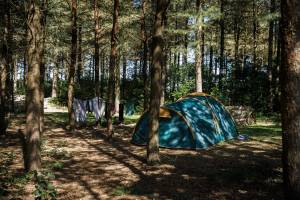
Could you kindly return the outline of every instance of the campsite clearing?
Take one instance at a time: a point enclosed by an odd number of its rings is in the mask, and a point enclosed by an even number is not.
[[[112,142],[107,142],[105,138],[105,129],[101,128],[97,130],[92,127],[83,128],[72,134],[61,128],[67,118],[67,113],[52,113],[46,115],[46,128],[43,138],[43,150],[44,168],[54,173],[55,178],[51,179],[57,191],[57,199],[200,199],[282,199],[281,158],[280,127],[272,122],[260,121],[255,125],[241,128],[240,132],[250,135],[251,139],[245,142],[235,141],[224,142],[205,150],[178,150],[161,148],[160,152],[162,164],[156,167],[147,166],[145,162],[145,148],[130,144],[133,129],[133,125],[120,125],[116,127],[116,133]],[[0,159],[1,165],[6,167],[6,174],[1,167],[0,175],[1,180],[0,191],[5,194],[7,199],[31,199],[34,186],[30,183],[26,185],[26,180],[20,179],[22,172],[21,149],[18,139],[16,125],[22,123],[23,115],[15,118],[9,130],[5,142],[1,143],[0,150],[1,155]]]

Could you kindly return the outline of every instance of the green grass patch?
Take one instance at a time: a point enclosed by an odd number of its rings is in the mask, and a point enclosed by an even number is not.
[[[45,118],[47,123],[48,122],[51,124],[58,124],[65,125],[68,121],[68,113],[58,112],[54,113],[45,113]]]
[[[238,128],[239,132],[239,134],[245,134],[257,140],[272,141],[276,141],[281,140],[281,133],[282,129],[281,128],[280,123],[278,123],[276,119],[272,118],[268,118],[264,116],[262,116],[258,118],[256,124]]]
[[[116,196],[120,196],[127,195],[131,193],[131,190],[129,188],[122,186],[118,186],[112,191],[112,195]]]
[[[140,114],[136,114],[129,116],[125,116],[124,119],[124,124],[129,124],[136,123],[139,119],[141,116]]]

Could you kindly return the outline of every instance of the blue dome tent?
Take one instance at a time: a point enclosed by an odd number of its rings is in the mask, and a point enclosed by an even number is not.
[[[234,121],[223,105],[213,97],[203,93],[192,93],[178,100],[177,102],[165,105],[160,108],[159,131],[159,143],[160,147],[194,149],[204,149],[219,142],[235,138],[237,135],[237,129]],[[149,139],[149,113],[145,112],[139,120],[135,128],[132,138],[132,143],[139,145],[146,145]]]

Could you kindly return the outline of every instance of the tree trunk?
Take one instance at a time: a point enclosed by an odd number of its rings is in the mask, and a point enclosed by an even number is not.
[[[213,49],[212,44],[210,44],[210,48],[209,59],[209,90],[210,92],[213,86]]]
[[[17,92],[18,86],[18,58],[16,57],[14,58],[13,67],[13,75],[14,73],[13,78],[14,76],[13,80],[14,80],[13,86],[13,90],[14,96]]]
[[[95,42],[94,46],[95,60],[95,93],[96,97],[99,97],[100,95],[99,75],[100,68],[99,70],[100,65],[100,61],[99,46],[100,34],[99,19],[98,4],[98,0],[94,0],[94,27],[95,25],[94,32],[94,38]]]
[[[53,72],[52,87],[51,97],[53,98],[58,96],[58,83],[59,67],[59,55],[56,55],[56,56],[55,60],[56,58],[55,64],[53,68]]]
[[[291,200],[300,199],[300,145],[299,147],[300,139],[300,89],[300,24],[299,26],[300,19],[300,1],[296,0],[282,0],[282,6],[281,10],[282,18],[282,62],[281,67],[282,79],[282,111],[283,145],[283,175],[285,194],[286,199]]]
[[[280,67],[281,43],[281,23],[279,20],[277,26],[277,31],[276,36],[277,34],[277,38],[276,45],[277,43],[276,56],[276,66],[274,67],[273,68],[272,82],[272,86],[274,90],[274,111],[276,112],[280,111],[280,94],[279,90],[280,84],[279,75]]]
[[[269,23],[269,28],[268,47],[268,65],[267,69],[268,79],[268,88],[267,95],[268,93],[267,100],[267,110],[270,112],[274,111],[273,110],[273,100],[274,94],[272,86],[273,64],[273,46],[274,28],[274,21],[272,18]],[[275,0],[270,0],[270,13],[271,15],[274,14],[275,10]]]
[[[147,2],[147,0],[143,0],[141,10],[141,16],[140,20],[141,24],[141,34],[143,50],[143,56],[142,60],[143,66],[142,68],[144,89],[144,105],[143,107],[144,111],[149,109],[149,94],[148,89],[149,87],[147,75],[148,67],[147,62],[148,58],[147,53],[148,55],[148,40],[146,30],[146,24],[145,17]]]
[[[155,16],[154,29],[152,41],[152,48],[151,52],[152,58],[151,81],[151,95],[150,99],[149,122],[149,140],[147,148],[147,160],[148,164],[155,164],[159,162],[159,140],[158,136],[159,120],[160,101],[161,89],[161,69],[163,62],[163,47],[164,43],[163,34],[163,16],[164,16],[169,4],[169,0],[157,0],[157,4]]]
[[[252,9],[253,15],[253,69],[252,69],[254,73],[255,76],[257,69],[257,62],[256,64],[257,57],[256,53],[257,47],[257,11],[256,0],[253,0],[253,9],[252,7],[253,11]]]
[[[122,72],[122,80],[121,97],[122,105],[120,108],[119,117],[119,121],[122,122],[124,121],[124,113],[125,99],[126,83],[126,77],[127,65],[126,56],[123,55]],[[122,107],[122,110],[121,108]]]
[[[196,5],[197,12],[198,16],[197,21],[197,25],[198,27],[196,35],[197,44],[196,49],[196,58],[195,69],[196,75],[195,79],[196,83],[196,92],[201,92],[203,91],[202,82],[202,66],[203,60],[202,53],[203,55],[202,48],[202,41],[203,29],[202,22],[203,24],[202,10],[202,4],[201,0],[197,0]]]
[[[43,0],[41,4],[41,20],[42,38],[41,47],[42,51],[40,67],[40,97],[41,105],[40,110],[41,108],[40,115],[40,132],[42,133],[44,129],[44,89],[45,71],[45,61],[44,57],[45,51],[46,30],[46,26],[47,8],[47,0]]]
[[[77,50],[77,0],[72,0],[71,8],[72,20],[72,25],[71,29],[72,29],[71,49],[71,59],[70,57],[71,62],[69,66],[68,75],[68,109],[69,121],[70,131],[74,130],[75,126],[75,116],[73,108],[74,88],[74,82],[75,70],[77,59],[76,60]]]
[[[119,110],[120,98],[120,63],[119,65],[120,60],[118,56],[117,59],[115,71],[115,113],[119,114]]]
[[[81,77],[81,75],[83,66],[82,57],[82,28],[81,24],[78,28],[78,44],[77,49],[78,47],[77,55],[78,53],[77,58],[77,81],[79,84],[80,87]]]
[[[188,36],[189,32],[188,32],[189,30],[188,29],[189,17],[186,17],[185,20],[184,28],[186,32],[184,35],[183,42],[184,40],[184,48],[183,59],[183,63],[185,66],[188,62]],[[189,5],[187,4],[190,3],[186,0],[184,2],[184,7],[183,9],[186,13],[187,11],[187,9]]]
[[[119,25],[118,26],[119,6],[119,0],[114,0],[113,21],[113,25],[111,33],[111,50],[110,55],[109,72],[108,93],[108,110],[107,123],[108,139],[112,138],[113,134],[113,123],[112,119],[113,115],[113,112],[115,108],[115,79],[116,75],[115,73],[117,65],[117,52]]]
[[[234,53],[234,60],[235,58],[234,63],[235,64],[234,75],[233,73],[234,77],[232,77],[236,80],[239,80],[240,78],[240,71],[241,73],[240,67],[239,52],[240,36],[240,29],[238,21],[238,17],[237,15],[235,19],[234,22],[235,20],[234,36],[235,40]]]
[[[166,44],[164,50],[165,54],[164,52],[163,57],[164,55],[163,59],[161,71],[161,93],[160,104],[161,106],[165,104],[165,95],[166,87],[167,71],[167,70],[168,53],[167,53],[169,50],[168,44]],[[164,28],[167,27],[167,16],[165,14],[167,13],[164,13],[163,18],[163,22]]]
[[[8,95],[7,97],[8,91],[8,79],[10,59],[9,50],[10,52],[9,43],[10,25],[10,8],[8,0],[5,0],[4,3],[2,10],[1,8],[3,15],[0,17],[3,17],[3,27],[4,31],[2,37],[1,59],[0,64],[0,135],[4,135],[6,133],[7,123],[6,119],[8,110]]]
[[[40,89],[40,67],[42,59],[43,51],[43,40],[42,15],[40,7],[39,2],[35,0],[32,0],[28,2],[27,31],[27,39],[28,43],[27,47],[28,65],[28,77],[27,84],[26,101],[27,105],[26,116],[25,145],[25,150],[24,154],[25,162],[25,167],[26,171],[40,170],[41,166],[40,143],[40,115],[41,110]]]
[[[101,68],[101,72],[100,85],[100,97],[102,98],[104,97],[104,93],[105,75],[106,68],[105,63],[105,53],[103,52],[101,52],[101,61],[102,59],[100,70]]]
[[[221,18],[219,24],[220,22],[220,63],[219,80],[219,87],[221,90],[221,92],[223,88],[223,84],[224,68],[224,50],[225,32],[224,15],[224,0],[220,0],[220,6]]]

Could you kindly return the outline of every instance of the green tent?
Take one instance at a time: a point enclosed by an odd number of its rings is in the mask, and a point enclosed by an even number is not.
[[[194,149],[203,149],[220,142],[234,138],[237,136],[237,130],[234,121],[228,112],[227,112],[222,104],[214,98],[204,93],[193,93],[181,99],[174,103],[165,105],[160,109],[159,130],[159,143],[160,147]],[[135,128],[132,138],[132,143],[139,145],[146,145],[149,138],[149,113],[145,112],[139,120]]]

